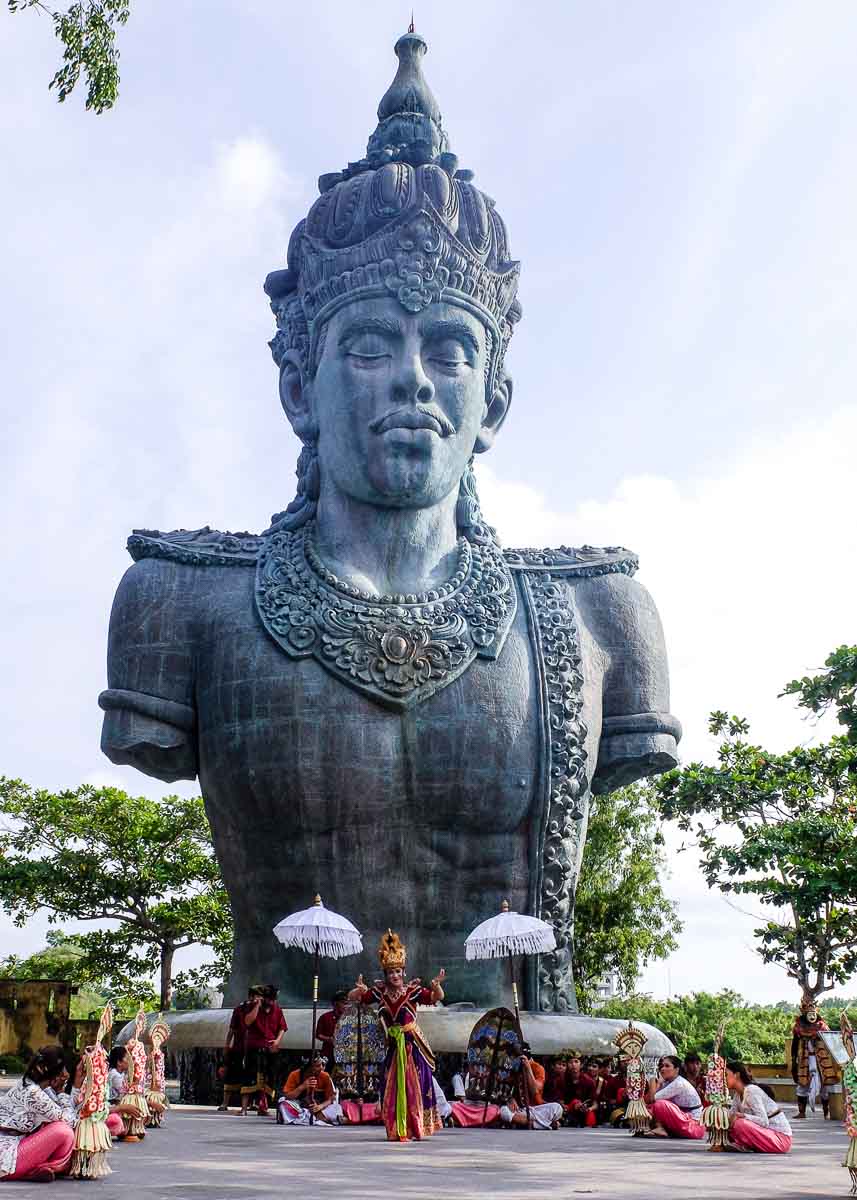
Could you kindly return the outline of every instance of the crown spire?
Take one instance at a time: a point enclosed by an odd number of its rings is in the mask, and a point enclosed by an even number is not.
[[[367,143],[367,156],[370,160],[380,153],[416,164],[431,161],[447,149],[448,141],[443,129],[440,108],[422,72],[421,61],[429,49],[426,40],[414,30],[413,16],[408,31],[399,38],[394,47],[399,64],[395,77],[380,102],[377,111],[379,124]]]

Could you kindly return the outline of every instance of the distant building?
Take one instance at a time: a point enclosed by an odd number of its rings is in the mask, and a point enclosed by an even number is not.
[[[602,1004],[615,997],[621,993],[621,986],[618,972],[613,971],[606,974],[599,982],[596,988],[595,1001],[596,1004]]]

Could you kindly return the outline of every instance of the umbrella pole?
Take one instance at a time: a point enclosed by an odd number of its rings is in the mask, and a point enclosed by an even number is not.
[[[498,1055],[504,1021],[504,1015],[501,1013],[499,1020],[494,1043],[489,1071],[489,1077],[486,1085],[485,1098],[482,1123],[484,1128],[487,1120],[487,1112],[493,1089],[494,1081],[496,1073],[496,1063]]]
[[[524,1041],[520,1017],[519,1003],[517,982],[514,965],[514,957],[510,950],[509,959],[515,1018],[519,1044],[523,1045]],[[522,1090],[527,1116],[528,1128],[531,1120],[529,1098],[529,1090],[524,1075],[522,1066],[521,1070],[522,1084]]]
[[[313,1059],[315,1054],[318,998],[319,988],[319,947],[317,942],[314,953],[313,994],[312,1021],[312,1033],[311,1040],[309,1069],[311,1074]],[[314,1118],[311,1106],[310,1109],[310,1125],[314,1124]],[[310,1103],[314,1103],[314,1095]]]

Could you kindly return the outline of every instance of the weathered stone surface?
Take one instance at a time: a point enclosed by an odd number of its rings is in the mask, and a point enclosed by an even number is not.
[[[527,964],[524,994],[529,1009],[562,1013],[576,1010],[571,964],[574,890],[585,838],[589,796],[674,765],[680,728],[669,712],[667,668],[660,622],[650,597],[633,578],[637,559],[622,547],[504,551],[480,510],[471,463],[502,429],[513,394],[504,356],[520,314],[518,272],[498,210],[451,152],[436,103],[419,70],[425,42],[411,33],[397,43],[400,66],[364,158],[320,180],[321,194],[291,238],[287,265],[265,281],[278,329],[272,342],[284,411],[302,442],[296,498],[263,534],[137,531],[128,543],[135,562],[118,588],[111,623],[102,747],[108,756],[166,781],[199,778],[235,917],[236,948],[228,1001],[242,997],[249,982],[275,980],[286,1005],[307,1002],[308,960],[279,946],[270,931],[286,913],[307,906],[316,891],[364,932],[366,956],[322,968],[322,992],[373,969],[374,946],[390,924],[409,945],[409,972],[429,977],[445,966],[448,998],[488,1007],[507,996],[505,963],[464,964],[463,939],[505,899],[555,926],[558,951]]]

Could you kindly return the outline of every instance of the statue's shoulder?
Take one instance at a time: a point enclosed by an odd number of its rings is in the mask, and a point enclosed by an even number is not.
[[[146,559],[158,559],[193,566],[245,567],[254,566],[264,540],[262,536],[245,532],[236,533],[219,531],[207,526],[196,530],[176,530],[168,532],[140,529],[133,531],[127,542],[127,549],[136,563]]]
[[[504,549],[504,559],[512,571],[535,572],[548,572],[552,575],[560,575],[587,579],[610,575],[633,576],[639,567],[638,557],[631,551],[621,546],[599,547],[586,545],[579,547]]]

